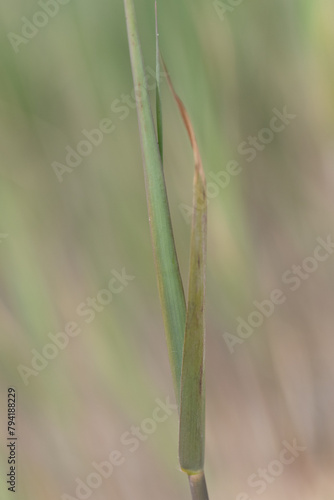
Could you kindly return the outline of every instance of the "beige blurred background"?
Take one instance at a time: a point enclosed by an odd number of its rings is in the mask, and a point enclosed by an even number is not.
[[[4,479],[7,472],[6,423],[7,387],[17,388],[17,499],[22,500],[78,500],[189,499],[187,480],[177,467],[177,411],[160,410],[160,423],[152,418],[158,404],[174,400],[152,258],[138,131],[122,0],[31,1],[1,3],[0,77],[1,183],[0,203],[1,313],[1,499],[14,498]],[[333,223],[334,95],[334,4],[326,0],[253,0],[235,1],[172,0],[158,2],[161,49],[178,92],[185,103],[195,126],[209,185],[209,219],[207,295],[207,430],[206,469],[211,500],[297,499],[329,500],[334,497],[333,355],[334,231]],[[186,214],[192,198],[192,155],[183,126],[166,84],[163,83],[165,173],[182,275],[187,280],[190,229]],[[147,72],[152,88],[154,61],[154,0],[135,1]],[[102,480],[93,464],[108,461],[114,451],[115,466]],[[300,447],[288,465],[280,460],[285,443]],[[136,427],[141,427],[141,436],[127,442]],[[267,471],[259,483],[259,468]]]

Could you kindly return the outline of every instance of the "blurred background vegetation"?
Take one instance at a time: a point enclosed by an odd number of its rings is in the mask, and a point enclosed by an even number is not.
[[[6,387],[16,386],[19,443],[18,498],[58,500],[65,493],[75,497],[76,478],[84,479],[94,470],[91,463],[105,461],[112,450],[119,449],[120,435],[152,415],[156,399],[174,398],[152,259],[136,113],[131,98],[122,114],[116,108],[132,94],[132,82],[122,0],[71,0],[45,19],[40,1],[1,3],[0,77],[1,181],[0,191],[1,319],[1,429],[6,432]],[[334,497],[333,464],[334,435],[333,418],[334,346],[333,331],[334,255],[330,256],[292,292],[282,282],[283,274],[313,254],[318,238],[333,235],[334,81],[334,4],[326,0],[245,0],[232,8],[233,1],[173,0],[158,3],[161,49],[178,92],[185,103],[194,124],[209,182],[234,159],[242,169],[224,188],[215,182],[210,187],[207,298],[207,474],[211,499],[235,499],[242,492],[256,499],[256,491],[246,483],[249,476],[278,457],[283,441],[296,439],[307,450],[266,488],[265,499],[329,499]],[[95,500],[189,499],[188,487],[177,462],[177,417],[175,413],[142,443],[134,454],[125,451],[126,460],[89,497]],[[193,164],[187,137],[166,84],[163,86],[165,171],[182,275],[187,278],[190,227],[179,206],[191,205]],[[223,335],[227,332],[235,336],[239,317],[246,319],[254,309],[253,300],[264,301],[276,287],[285,291],[287,299],[231,354]],[[30,376],[26,386],[18,372],[18,365],[31,366],[32,348],[41,353],[51,334],[61,332],[69,321],[76,321],[83,330],[39,374]],[[107,286],[111,271],[124,269],[136,278],[87,324],[76,312],[78,305]],[[95,129],[105,117],[113,121],[114,129],[71,171],[57,178],[53,162],[65,163],[66,147],[76,148],[84,138],[82,131]],[[275,109],[297,115],[250,163],[239,146],[269,124]],[[135,1],[146,67],[154,69],[154,0]],[[19,39],[25,19],[45,25],[30,33],[30,39]],[[1,474],[1,499],[12,498]],[[1,469],[7,472],[7,451],[1,446]]]

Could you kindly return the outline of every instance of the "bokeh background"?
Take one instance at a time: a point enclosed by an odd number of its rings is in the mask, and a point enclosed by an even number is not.
[[[0,490],[2,499],[13,498],[5,483],[7,452],[5,447],[7,386],[17,389],[18,489],[15,498],[22,500],[74,500],[77,477],[84,481],[94,470],[92,463],[105,461],[113,450],[121,450],[126,460],[86,498],[94,500],[189,499],[188,484],[177,462],[177,416],[175,412],[132,452],[120,443],[121,435],[151,416],[157,398],[174,400],[152,258],[136,113],[131,95],[133,89],[122,0],[72,0],[47,7],[54,17],[40,16],[42,1],[1,2],[0,78],[1,178],[0,210],[1,300],[1,467]],[[254,500],[259,496],[247,480],[278,457],[285,439],[307,449],[267,484],[262,499],[327,500],[334,498],[333,354],[334,254],[322,262],[303,261],[312,256],[320,238],[333,237],[334,189],[334,58],[334,4],[326,0],[249,0],[239,1],[171,0],[158,2],[161,49],[178,92],[185,103],[194,124],[210,186],[209,191],[207,305],[207,426],[206,469],[211,499]],[[190,227],[182,210],[191,204],[193,164],[187,137],[167,85],[163,82],[165,173],[182,275],[187,280]],[[283,291],[287,299],[230,353],[225,334],[237,335],[238,316],[246,320],[255,309],[253,302],[268,299],[275,288]],[[82,332],[24,384],[17,366],[31,367],[33,348],[40,352],[71,320],[78,323]],[[77,306],[106,287],[112,272],[124,269],[135,278],[87,323],[77,313]],[[95,129],[107,117],[115,126],[73,169],[57,177],[53,162],[65,163],[67,147],[76,149],[84,137],[82,131]],[[147,72],[154,69],[154,0],[135,1]],[[285,106],[295,118],[256,152],[253,162],[239,148],[269,124],[276,109],[282,112]],[[294,292],[281,278],[295,266],[313,264]],[[241,170],[224,185],[212,180],[215,173],[223,177],[228,163],[234,159]],[[25,28],[29,38],[19,39],[28,19],[44,25],[36,30]]]

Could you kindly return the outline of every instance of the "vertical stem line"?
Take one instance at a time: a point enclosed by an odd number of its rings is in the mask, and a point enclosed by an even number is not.
[[[195,475],[190,475],[188,476],[190,487],[192,498],[192,500],[209,500],[209,498],[206,483],[204,472],[203,471]]]

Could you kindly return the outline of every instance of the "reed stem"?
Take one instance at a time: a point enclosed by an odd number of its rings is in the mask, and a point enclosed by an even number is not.
[[[206,483],[204,472],[203,471],[195,475],[190,475],[188,476],[190,487],[192,498],[192,500],[209,500],[209,498]]]

